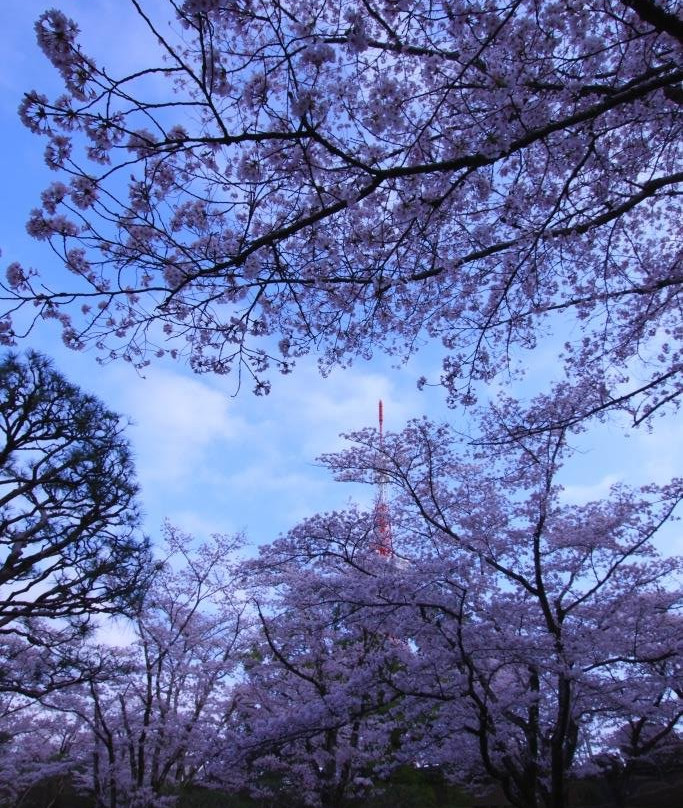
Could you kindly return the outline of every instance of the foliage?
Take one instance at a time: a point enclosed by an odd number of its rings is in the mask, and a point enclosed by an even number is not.
[[[297,562],[291,540],[285,539],[261,550],[259,560],[245,565],[244,572],[254,595],[263,635],[244,660],[245,679],[234,691],[235,708],[237,765],[228,758],[219,764],[234,776],[241,768],[244,785],[254,795],[273,795],[283,804],[341,808],[369,798],[396,765],[395,750],[397,698],[384,686],[385,669],[399,663],[391,639],[367,619],[358,619],[356,607],[338,595],[349,587],[349,576],[354,572],[324,560],[312,570]]]
[[[52,800],[58,803],[60,795],[65,794],[76,799],[71,786],[73,765],[71,759],[71,751],[79,744],[80,729],[77,722],[46,713],[35,706],[28,707],[14,695],[9,697],[5,696],[0,703],[0,803],[7,808],[19,808],[50,805]]]
[[[230,683],[237,666],[243,607],[235,598],[232,559],[240,540],[218,536],[190,551],[191,538],[168,525],[165,531],[167,558],[145,595],[135,619],[135,641],[128,647],[114,650],[117,667],[108,676],[42,701],[47,708],[76,718],[83,729],[83,741],[70,760],[80,773],[81,785],[92,794],[96,808],[159,808],[176,804],[179,789],[205,777],[206,768],[222,747],[222,729],[230,712]]]
[[[520,403],[501,395],[483,417],[480,444],[465,444],[450,427],[415,419],[400,434],[354,433],[352,448],[322,458],[339,479],[393,487],[395,498],[370,514],[355,508],[309,517],[247,562],[237,563],[240,539],[217,536],[203,545],[167,525],[165,561],[154,568],[138,531],[137,488],[120,418],[62,378],[42,356],[6,356],[0,367],[0,800],[17,806],[50,785],[79,788],[100,808],[157,808],[188,803],[354,808],[358,805],[445,805],[464,796],[444,776],[473,793],[497,788],[515,808],[565,808],[600,777],[618,805],[644,772],[679,771],[683,698],[681,560],[660,558],[652,541],[683,497],[682,480],[635,490],[616,485],[603,501],[569,505],[558,482],[570,431],[616,407],[627,411],[636,425],[678,403],[680,380],[681,21],[673,0],[485,0],[170,0],[129,2],[155,43],[128,75],[115,76],[82,50],[77,24],[53,8],[36,22],[37,41],[64,81],[65,93],[54,101],[32,90],[19,107],[24,125],[47,140],[45,160],[58,174],[31,215],[27,230],[61,257],[66,275],[54,281],[14,261],[5,271],[0,343],[11,344],[39,318],[56,320],[72,349],[94,343],[104,360],[122,357],[140,368],[156,358],[187,356],[195,371],[251,376],[258,394],[269,392],[273,370],[288,374],[299,357],[317,351],[323,372],[382,349],[404,361],[427,341],[444,346],[442,383],[452,404],[473,405],[479,387],[521,375],[529,352],[548,337],[558,374],[541,395]],[[89,620],[98,612],[132,614],[135,640],[114,651],[91,641]],[[390,516],[393,550],[376,534]]]
[[[617,486],[604,501],[575,506],[564,504],[557,476],[567,452],[565,429],[526,439],[502,455],[487,448],[463,447],[448,427],[417,420],[399,434],[386,436],[381,446],[370,429],[352,435],[355,447],[323,459],[341,478],[374,482],[378,473],[395,484],[398,494],[392,506],[396,561],[381,575],[368,573],[359,587],[346,586],[345,598],[383,616],[388,634],[410,639],[403,663],[389,678],[396,691],[411,698],[403,704],[408,726],[406,744],[416,759],[451,766],[457,776],[471,782],[481,777],[498,783],[511,803],[522,808],[565,808],[569,777],[594,765],[594,755],[610,746],[609,727],[630,727],[630,747],[620,740],[626,755],[657,754],[683,718],[681,670],[680,559],[661,559],[650,541],[682,498],[681,480],[633,491]],[[342,522],[335,516],[313,518],[307,532],[341,536]],[[313,553],[327,552],[322,544]]]
[[[66,343],[76,348],[93,341],[105,354],[143,365],[154,356],[188,354],[194,370],[225,373],[236,367],[254,377],[256,392],[269,390],[269,366],[288,373],[300,355],[319,348],[323,370],[381,348],[404,358],[427,340],[441,340],[446,352],[441,380],[452,402],[471,402],[478,382],[524,366],[515,364],[515,348],[532,349],[551,332],[570,337],[558,357],[567,377],[548,398],[545,426],[562,422],[565,414],[551,405],[569,395],[580,404],[575,421],[617,406],[628,410],[637,424],[677,399],[680,389],[680,248],[681,22],[671,0],[595,0],[591,2],[327,0],[187,0],[167,3],[176,28],[154,19],[141,0],[130,2],[159,48],[128,76],[113,76],[80,48],[77,24],[52,9],[35,24],[39,45],[63,77],[66,93],[53,101],[35,90],[27,94],[19,112],[29,129],[47,139],[46,162],[61,175],[45,192],[27,227],[31,236],[50,242],[73,279],[54,284],[14,262],[7,270],[4,341],[13,340],[10,312],[26,306],[61,322]]]
[[[682,708],[680,559],[661,559],[651,541],[681,499],[681,481],[634,491],[616,486],[604,501],[577,505],[564,503],[557,476],[567,452],[565,429],[528,437],[503,455],[489,447],[462,446],[449,428],[418,419],[380,441],[372,429],[353,434],[354,446],[323,460],[340,478],[374,482],[379,473],[397,492],[391,503],[394,556],[378,554],[375,518],[356,509],[312,516],[262,550],[257,559],[235,564],[236,542],[216,537],[211,544],[193,548],[192,538],[168,528],[169,554],[181,558],[181,565],[166,564],[147,592],[136,621],[136,642],[114,653],[117,664],[77,688],[44,697],[33,713],[18,711],[27,731],[51,761],[55,750],[54,710],[75,719],[76,734],[59,766],[80,779],[102,808],[157,808],[174,805],[188,786],[207,786],[255,803],[340,808],[413,800],[422,805],[458,797],[435,783],[410,784],[405,772],[442,772],[472,793],[490,793],[494,783],[516,808],[567,808],[581,778],[588,784],[616,759],[625,773],[677,754]],[[23,776],[53,775],[47,761],[38,756]],[[18,768],[31,760],[31,751],[12,741]],[[7,738],[18,738],[10,711],[4,720]]]
[[[0,363],[0,649],[1,659],[0,690],[31,693],[53,687],[65,676],[67,681],[84,658],[73,638],[82,638],[90,618],[97,612],[121,612],[133,608],[149,573],[148,542],[138,534],[137,490],[129,446],[120,417],[106,409],[96,398],[81,391],[56,372],[47,359],[31,351],[23,358],[9,353]]]

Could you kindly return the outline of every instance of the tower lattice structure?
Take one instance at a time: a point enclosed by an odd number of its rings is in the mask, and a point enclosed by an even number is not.
[[[376,485],[377,490],[374,507],[375,548],[378,554],[383,557],[393,557],[393,545],[390,514],[386,498],[387,474],[383,469],[384,461],[384,436],[383,432],[384,422],[384,412],[383,403],[380,398],[378,409],[379,437],[377,458],[378,462],[378,467]]]

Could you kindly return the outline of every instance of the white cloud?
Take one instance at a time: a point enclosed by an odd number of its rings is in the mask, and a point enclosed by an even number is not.
[[[662,418],[655,422],[651,432],[641,428],[635,434],[633,438],[634,448],[634,457],[638,458],[638,464],[646,481],[665,483],[674,477],[683,475],[683,464],[681,460],[683,453],[683,422],[674,416],[667,418]]]
[[[594,483],[586,484],[568,484],[564,486],[561,496],[561,501],[566,504],[577,505],[581,505],[606,498],[609,494],[611,487],[623,479],[617,474],[607,474]]]
[[[243,420],[231,412],[230,399],[201,379],[163,368],[152,368],[143,379],[125,386],[118,407],[133,419],[130,434],[136,445],[138,473],[144,478],[157,484],[167,483],[175,486],[202,472],[202,459],[206,452],[221,447],[225,449],[245,427]]]
[[[179,503],[178,507],[170,507],[165,517],[172,526],[189,535],[204,539],[214,534],[223,534],[232,535],[242,532],[240,526],[231,522],[228,514],[217,514],[212,511],[206,512],[188,499],[188,501]],[[196,507],[184,507],[192,505]]]
[[[137,638],[132,622],[122,617],[111,617],[103,619],[96,632],[96,641],[101,644],[113,647],[126,647],[132,644]]]

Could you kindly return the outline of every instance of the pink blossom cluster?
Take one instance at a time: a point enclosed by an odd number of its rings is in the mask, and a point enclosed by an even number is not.
[[[321,459],[337,478],[374,485],[379,473],[391,481],[392,497],[385,502],[392,525],[392,553],[378,554],[375,514],[356,507],[308,517],[248,560],[240,560],[242,537],[215,536],[204,544],[166,524],[163,552],[132,622],[135,639],[124,648],[104,649],[74,636],[68,652],[98,662],[97,674],[48,691],[22,712],[0,711],[5,750],[0,765],[0,796],[14,775],[31,784],[50,773],[49,761],[57,758],[79,787],[161,808],[175,790],[203,784],[282,803],[295,797],[316,808],[329,806],[329,797],[356,802],[386,788],[393,772],[418,764],[473,789],[494,782],[515,808],[546,802],[552,808],[567,808],[569,785],[587,773],[596,778],[609,765],[612,776],[626,778],[637,761],[674,759],[680,751],[680,592],[671,578],[681,571],[681,559],[659,557],[651,540],[683,497],[680,480],[635,491],[616,485],[602,501],[567,505],[559,485],[561,466],[570,454],[565,428],[527,436],[507,448],[467,442],[449,426],[419,419],[386,436],[368,428],[349,435],[351,447]],[[14,660],[0,671],[0,688],[10,688],[10,676],[56,664],[49,652],[4,638],[0,651]],[[55,752],[55,715],[69,737],[59,755],[25,755],[27,724],[46,748]],[[481,431],[488,440],[501,430],[501,411],[482,411]]]
[[[35,27],[38,43],[45,54],[59,71],[63,77],[67,87],[74,96],[82,100],[86,98],[86,90],[94,69],[92,62],[84,56],[77,44],[78,26],[61,12],[55,9],[51,9],[43,14],[36,23]]]
[[[59,12],[43,14],[38,26],[40,41],[66,79],[68,93],[53,103],[37,91],[26,95],[20,113],[30,130],[49,137],[45,160],[52,169],[69,171],[67,196],[46,195],[44,215],[33,215],[28,229],[64,254],[73,238],[100,275],[93,288],[118,289],[108,303],[130,343],[124,350],[137,357],[164,349],[151,338],[168,316],[182,317],[185,337],[174,349],[202,370],[224,372],[234,362],[258,382],[265,364],[250,336],[252,320],[265,321],[274,345],[284,339],[297,356],[317,350],[322,369],[382,350],[403,360],[425,342],[443,345],[442,384],[451,403],[472,403],[481,384],[524,371],[531,353],[560,320],[575,336],[557,352],[557,394],[565,378],[586,395],[586,417],[622,407],[638,422],[676,399],[681,389],[675,347],[657,352],[655,334],[674,334],[679,317],[676,301],[680,285],[677,188],[681,180],[678,31],[668,10],[654,15],[616,0],[575,4],[523,0],[518,4],[457,2],[442,11],[422,1],[377,3],[372,14],[355,0],[293,0],[284,15],[270,2],[188,2],[178,5],[181,39],[165,39],[168,59],[129,76],[111,77],[80,56],[76,25]],[[100,94],[86,105],[69,71],[85,65]],[[168,98],[151,97],[145,82],[150,75],[169,76]],[[245,319],[244,341],[233,351],[229,321],[237,313]],[[108,341],[97,321],[82,329],[103,345]],[[129,287],[141,293],[139,309],[123,301]],[[169,268],[169,256],[179,256],[185,279]],[[276,351],[268,367],[291,367]],[[633,378],[629,395],[620,392],[623,377]]]

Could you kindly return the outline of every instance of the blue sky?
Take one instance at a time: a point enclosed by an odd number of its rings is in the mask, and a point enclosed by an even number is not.
[[[93,353],[75,353],[63,347],[57,328],[43,326],[19,347],[34,347],[54,357],[57,367],[76,383],[99,396],[110,407],[132,419],[129,435],[135,452],[147,533],[155,537],[164,518],[197,535],[245,530],[252,544],[268,542],[306,515],[343,506],[352,495],[370,501],[371,493],[335,483],[314,463],[317,455],[343,446],[338,433],[376,423],[378,398],[385,401],[385,429],[400,429],[408,418],[425,414],[460,424],[465,415],[445,409],[443,392],[437,388],[415,389],[417,376],[438,377],[439,350],[424,351],[405,369],[392,368],[389,360],[379,357],[323,379],[318,375],[314,359],[302,362],[292,376],[275,378],[271,396],[257,399],[246,389],[233,398],[233,380],[194,375],[180,364],[160,363],[146,370],[144,379],[123,363],[99,367]],[[52,4],[78,20],[88,50],[100,63],[122,67],[143,56],[150,43],[128,21],[132,18],[124,0],[69,0],[47,3],[30,0],[5,0],[0,6],[0,110],[3,146],[0,156],[4,184],[0,222],[1,272],[14,259],[38,267],[57,282],[61,271],[44,244],[31,241],[23,226],[42,189],[56,177],[42,163],[43,142],[22,127],[15,112],[25,90],[36,89],[51,95],[59,91],[59,77],[35,43],[32,22]],[[611,483],[621,480],[635,484],[662,482],[681,471],[683,428],[673,415],[657,421],[653,433],[629,431],[617,423],[596,427],[576,441],[581,451],[565,470],[566,499],[578,502],[604,495]],[[683,552],[680,528],[672,524],[659,543],[668,552]],[[552,355],[534,354],[537,376]]]

